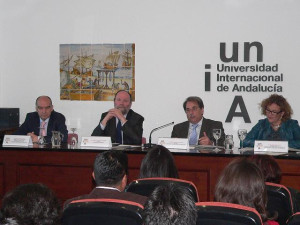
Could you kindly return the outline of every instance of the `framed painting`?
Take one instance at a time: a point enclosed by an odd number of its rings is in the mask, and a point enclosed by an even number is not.
[[[135,98],[135,44],[130,43],[128,44],[60,44],[60,100],[67,100],[90,101],[113,101],[116,92],[120,90],[127,90],[132,96],[133,102]]]

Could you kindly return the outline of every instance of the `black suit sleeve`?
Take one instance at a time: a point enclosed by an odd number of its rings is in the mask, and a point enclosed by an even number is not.
[[[143,125],[144,118],[142,116],[138,115],[134,115],[122,126],[123,136],[123,140],[124,144],[140,145],[142,143]]]
[[[176,135],[173,128],[171,135],[171,138],[176,138]]]
[[[172,130],[171,137],[172,138],[177,138],[178,136],[175,129],[175,125]]]
[[[31,124],[33,121],[33,117],[31,113],[27,113],[24,123],[20,126],[18,130],[13,133],[15,135],[27,135],[27,133],[34,132],[33,125]],[[40,135],[37,133],[35,133],[35,135]]]
[[[66,120],[64,115],[58,113],[57,112],[56,117],[55,123],[54,130],[59,131],[62,135],[63,133],[63,140],[62,142],[66,143],[68,139],[68,132],[65,122]]]
[[[93,131],[91,135],[92,136],[106,136],[104,130],[102,130],[100,124],[101,122],[104,118],[107,113],[103,113],[101,116],[101,118],[98,124],[94,130]]]
[[[100,122],[98,126],[97,124],[97,126],[93,131],[91,135],[92,136],[105,136],[103,135],[104,131],[101,129],[100,124]]]
[[[173,138],[186,138],[188,137],[189,123],[190,122],[186,121],[175,125],[173,128],[171,136]]]
[[[179,127],[175,125],[173,128],[171,135],[172,138],[179,138],[182,136],[180,135],[179,135],[178,131],[181,131],[177,128]]]

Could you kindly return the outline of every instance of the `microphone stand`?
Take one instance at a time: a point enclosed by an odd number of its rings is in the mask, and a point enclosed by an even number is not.
[[[149,141],[149,143],[144,145],[144,147],[149,148],[151,148],[152,147],[151,140],[152,133],[156,131],[169,126],[174,124],[174,122],[173,122],[166,124],[162,126],[155,128],[150,132]]]

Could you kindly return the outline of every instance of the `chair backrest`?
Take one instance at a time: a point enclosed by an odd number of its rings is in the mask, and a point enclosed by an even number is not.
[[[283,185],[267,182],[266,183],[267,195],[268,199],[267,206],[267,210],[272,217],[275,213],[275,216],[278,212],[278,218],[275,220],[281,225],[285,225],[288,218],[293,215],[294,211],[293,208],[293,204],[291,194],[287,187]]]
[[[197,218],[197,225],[263,225],[263,223],[260,214],[253,208],[235,204],[219,202],[197,202],[196,205],[198,217]]]
[[[300,223],[300,212],[298,212],[294,214],[288,219],[287,224],[288,225],[299,225]]]
[[[142,218],[141,214],[143,210],[143,205],[135,202],[123,200],[113,199],[83,199],[79,200],[73,201],[64,209],[62,219],[62,225],[142,225]]]
[[[131,192],[148,197],[153,191],[157,186],[166,185],[170,183],[175,183],[182,186],[186,187],[189,191],[193,198],[194,198],[195,202],[199,201],[199,198],[197,189],[193,182],[185,180],[172,178],[163,178],[155,177],[153,178],[144,178],[135,180],[131,182],[128,186],[125,191],[127,192]]]

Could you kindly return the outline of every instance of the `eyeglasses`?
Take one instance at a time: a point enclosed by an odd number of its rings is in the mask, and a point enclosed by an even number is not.
[[[196,111],[200,108],[195,106],[191,108],[188,108],[184,111],[187,113],[194,111]]]
[[[268,113],[272,115],[277,115],[281,113],[282,111],[277,112],[273,111],[270,110],[266,108],[265,111],[266,109],[266,113]]]

